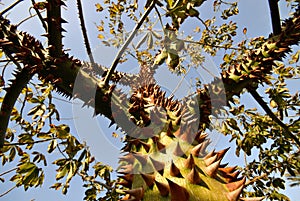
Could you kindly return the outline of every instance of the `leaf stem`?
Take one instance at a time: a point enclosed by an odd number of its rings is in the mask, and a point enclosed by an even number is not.
[[[249,90],[250,93],[253,97],[259,104],[264,110],[273,120],[274,121],[280,126],[284,129],[284,131],[289,137],[293,139],[296,144],[297,144],[298,148],[300,148],[300,142],[298,138],[289,131],[288,126],[281,121],[271,110],[262,98],[257,92],[256,90]]]
[[[52,138],[50,139],[46,139],[37,141],[29,142],[25,142],[13,143],[5,144],[2,146],[16,146],[25,145],[34,144],[41,143],[49,141],[56,139],[58,138]]]
[[[2,197],[6,195],[16,188],[18,186],[15,186],[9,189],[5,192],[1,194],[0,193],[0,197]]]
[[[143,15],[133,30],[130,35],[125,42],[122,47],[117,54],[104,80],[104,85],[107,86],[108,86],[109,82],[110,79],[120,60],[123,54],[130,43],[133,39],[138,30],[141,26],[152,10],[155,7],[156,1],[157,0],[153,0],[149,7],[148,7]]]
[[[13,168],[0,174],[0,177],[4,175],[14,171],[18,169],[19,168]]]

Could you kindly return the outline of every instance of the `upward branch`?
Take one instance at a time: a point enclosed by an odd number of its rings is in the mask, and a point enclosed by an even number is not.
[[[48,39],[49,52],[50,56],[54,57],[55,58],[59,58],[61,57],[63,53],[62,36],[62,31],[63,31],[61,23],[62,23],[61,12],[61,7],[62,3],[61,0],[50,0],[49,2],[48,0],[47,17],[48,31],[47,35]]]
[[[105,78],[104,83],[107,87],[109,81],[121,58],[126,49],[133,39],[135,35],[139,29],[142,25],[143,23],[150,13],[155,6],[156,0],[154,0],[150,3],[152,4],[147,8],[145,12],[135,27],[126,41],[123,45],[122,47],[117,54]]]
[[[280,16],[278,5],[278,0],[268,0],[270,11],[272,24],[273,32],[274,35],[277,35],[281,33],[281,29]]]
[[[86,49],[88,55],[91,63],[94,68],[95,68],[95,63],[91,49],[90,44],[88,38],[87,31],[85,25],[84,17],[83,12],[81,1],[82,0],[77,0],[77,4],[79,15],[80,22],[83,36]]]

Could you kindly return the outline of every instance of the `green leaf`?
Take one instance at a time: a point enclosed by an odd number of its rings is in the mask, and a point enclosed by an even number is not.
[[[21,174],[26,173],[34,169],[35,167],[36,169],[36,165],[34,163],[30,162],[26,162],[26,163],[21,164],[18,168],[17,172]]]
[[[42,133],[38,133],[37,136],[38,138],[43,139],[51,139],[54,138],[50,135],[52,134],[46,133],[40,132]]]
[[[70,170],[70,163],[68,162],[62,167],[64,168],[59,168],[56,175],[56,180],[59,180],[65,176]]]
[[[23,178],[23,184],[27,184],[36,185],[36,181],[38,180],[39,173],[39,169],[35,166],[33,169],[26,174],[25,175]]]
[[[57,140],[52,140],[48,146],[48,150],[47,148],[48,153],[52,153],[53,151],[57,146]]]
[[[50,188],[55,188],[53,189],[58,190],[62,187],[62,183],[57,183],[53,184]]]
[[[9,160],[10,162],[13,161],[16,155],[16,149],[13,147],[10,152],[9,156]]]

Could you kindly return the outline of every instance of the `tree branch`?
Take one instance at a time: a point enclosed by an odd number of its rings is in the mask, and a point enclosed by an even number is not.
[[[84,18],[83,11],[82,7],[81,0],[77,0],[77,6],[79,14],[80,23],[83,36],[86,49],[88,55],[93,68],[96,68],[95,62],[93,56],[90,46],[89,39],[88,40],[87,30],[86,30]]]
[[[246,186],[250,185],[250,184],[254,183],[259,180],[268,176],[268,175],[269,174],[265,173],[261,175],[253,178],[253,179],[246,182],[245,185]]]
[[[0,11],[0,16],[2,16],[7,12],[15,7],[15,6],[25,0],[16,0],[16,1],[4,10],[1,12]]]
[[[117,54],[105,78],[104,83],[105,86],[108,86],[109,82],[110,79],[120,60],[123,54],[130,43],[133,39],[138,30],[142,25],[143,23],[150,13],[155,6],[156,2],[156,0],[152,0],[151,5],[148,7],[143,15],[133,30],[130,35],[125,42],[122,47]]]
[[[280,16],[278,5],[278,0],[268,0],[270,11],[272,24],[273,32],[274,35],[277,35],[281,33],[281,29]]]
[[[256,90],[249,90],[250,93],[253,97],[260,105],[264,110],[272,119],[274,121],[280,126],[284,129],[284,131],[288,136],[294,140],[294,141],[298,146],[299,149],[300,147],[300,142],[298,138],[290,132],[288,126],[281,121],[271,110],[261,97],[257,92]]]
[[[28,68],[23,68],[21,72],[16,75],[15,82],[12,83],[11,86],[6,89],[6,93],[1,106],[0,113],[0,148],[2,148],[4,144],[4,142],[6,131],[8,126],[11,113],[15,103],[16,102],[18,97],[22,90],[27,84],[31,79],[33,75],[34,74],[30,73]]]
[[[62,28],[61,24],[62,20],[61,15],[61,4],[62,4],[61,0],[50,0],[49,2],[48,0],[47,14],[47,18],[48,30],[47,35],[48,39],[49,53],[53,58],[59,58],[63,55],[62,34],[63,29]]]
[[[33,7],[36,12],[36,13],[38,16],[46,32],[47,32],[47,28],[48,29],[46,24],[42,16],[40,11],[39,10],[39,9],[34,6],[36,4],[35,0],[31,0],[32,2]]]
[[[5,192],[1,194],[0,193],[0,197],[2,197],[6,195],[16,188],[18,186],[15,186],[9,189]]]
[[[19,168],[13,168],[0,174],[0,177],[4,175],[14,171],[18,169]]]
[[[25,145],[36,144],[46,142],[57,139],[58,138],[50,138],[52,139],[47,139],[34,141],[30,142],[25,142],[11,143],[6,143],[2,146],[18,146]]]

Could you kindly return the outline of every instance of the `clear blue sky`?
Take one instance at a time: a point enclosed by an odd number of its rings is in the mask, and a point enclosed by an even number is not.
[[[120,143],[110,138],[112,130],[106,129],[108,122],[104,121],[101,118],[91,119],[93,112],[87,109],[81,109],[77,102],[73,105],[60,103],[62,109],[61,114],[62,118],[71,118],[64,122],[72,125],[72,132],[84,139],[91,148],[92,152],[96,155],[98,161],[102,161],[116,167],[117,157],[119,153]],[[59,191],[50,190],[48,187],[55,182],[55,169],[49,165],[46,168],[46,181],[42,188],[31,189],[24,193],[22,188],[13,190],[12,192],[0,200],[11,201],[17,200],[20,201],[30,201],[28,200],[42,201],[46,200],[57,201],[69,200],[76,201],[82,200],[84,194],[84,190],[81,186],[82,184],[79,178],[73,179],[69,193],[65,196]],[[264,35],[262,36],[267,36],[271,31],[271,25],[267,0],[241,0],[239,7],[240,13],[238,18],[234,18],[238,23],[240,34],[245,26],[248,30],[247,35],[249,37]],[[84,9],[88,31],[96,60],[102,64],[109,66],[114,57],[116,50],[102,46],[97,38],[98,33],[94,24],[100,21],[99,16],[95,11],[95,4],[101,0],[91,0],[89,1],[83,1]],[[64,39],[66,49],[71,47],[71,54],[80,59],[87,59],[81,35],[79,24],[77,17],[77,12],[74,1],[67,1],[68,6],[68,10],[64,11],[65,18],[69,23],[65,25],[67,32]],[[22,30],[27,30],[34,35],[42,33],[41,27],[36,20],[32,20],[23,24],[20,28]],[[16,8],[19,11],[12,14],[11,18],[16,22],[28,14],[27,11],[29,0],[27,0]],[[231,148],[223,162],[230,162],[230,165],[243,164],[242,160],[234,157],[234,148]],[[221,135],[219,140],[214,143],[217,150],[223,149],[231,145],[224,143],[229,140]],[[297,201],[300,195],[299,189],[288,189],[287,193],[290,197],[292,201]],[[213,12],[208,8],[200,8],[201,17],[210,16]],[[1,183],[0,193],[13,186],[13,183],[7,182],[4,184]],[[163,87],[167,89],[173,88],[167,83],[162,83]],[[48,162],[53,161],[58,154],[57,152]],[[12,0],[2,0],[3,3],[8,4]],[[88,128],[90,133],[83,133]],[[245,99],[249,104],[249,99]],[[285,9],[282,5],[282,11]],[[5,169],[9,169],[8,165]],[[210,4],[208,1],[206,4]]]

